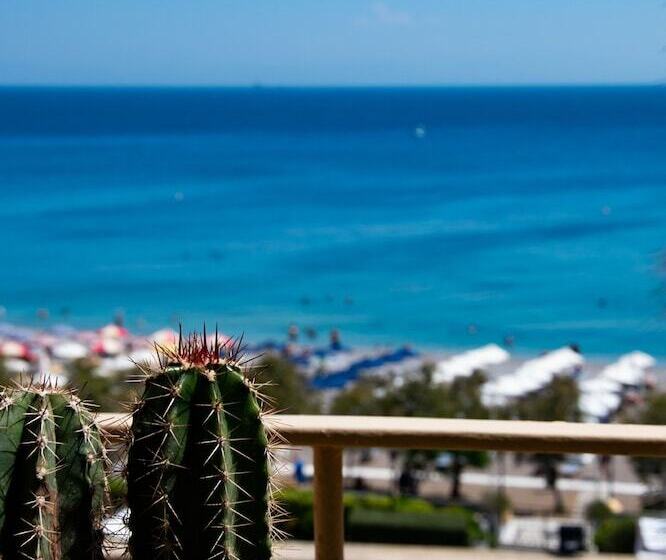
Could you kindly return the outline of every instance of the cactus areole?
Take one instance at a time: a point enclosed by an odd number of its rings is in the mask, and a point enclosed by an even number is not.
[[[47,382],[23,388],[4,389],[0,397],[0,557],[4,560],[80,560],[102,558],[103,533],[101,529],[106,487],[104,449],[101,437],[92,415],[81,400],[72,392],[58,389]]]
[[[217,336],[209,345],[205,335],[180,339],[178,350],[158,349],[160,366],[154,370],[146,368],[145,389],[134,411],[127,469],[130,537],[130,552],[133,560],[151,560],[157,558],[188,560],[264,560],[271,557],[272,520],[269,469],[269,441],[262,419],[261,398],[238,362],[238,346],[228,349],[220,343]]]

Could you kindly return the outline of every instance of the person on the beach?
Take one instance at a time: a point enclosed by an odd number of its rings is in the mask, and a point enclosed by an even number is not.
[[[333,329],[330,334],[330,346],[332,350],[340,350],[342,347],[339,331],[337,329]]]

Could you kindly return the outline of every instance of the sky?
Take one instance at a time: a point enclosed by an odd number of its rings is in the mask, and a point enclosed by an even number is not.
[[[222,0],[0,0],[0,84],[99,85],[426,85],[666,83],[666,0]]]

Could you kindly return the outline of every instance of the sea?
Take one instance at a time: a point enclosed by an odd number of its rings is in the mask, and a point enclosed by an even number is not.
[[[534,353],[574,342],[588,355],[611,356],[638,349],[666,358],[666,87],[278,88],[256,86],[245,88],[188,88],[0,87],[0,320],[31,326],[65,323],[89,329],[121,316],[130,329],[148,332],[167,325],[218,325],[221,331],[253,340],[284,340],[289,325],[297,325],[302,335],[324,344],[333,328],[339,330],[343,343],[461,349],[493,342],[510,346],[516,352]]]

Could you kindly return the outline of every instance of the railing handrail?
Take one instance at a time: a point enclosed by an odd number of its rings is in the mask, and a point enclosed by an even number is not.
[[[487,450],[556,453],[593,453],[598,454],[666,457],[666,426],[626,424],[599,424],[583,423],[452,419],[401,417],[312,415],[273,415],[266,418],[267,425],[276,430],[289,445],[315,447],[368,447],[465,450]],[[120,430],[130,422],[129,415],[102,413],[100,417],[102,425],[110,431]]]
[[[314,519],[316,560],[343,560],[344,527],[343,516],[342,452],[345,447],[373,447],[427,449],[485,450],[557,453],[594,453],[606,455],[619,454],[639,456],[666,456],[666,426],[621,424],[596,424],[574,423],[420,418],[364,416],[296,415],[276,415],[265,417],[268,427],[275,429],[289,445],[314,447]],[[100,421],[109,432],[118,432],[127,427],[131,420],[128,414],[100,414]]]

